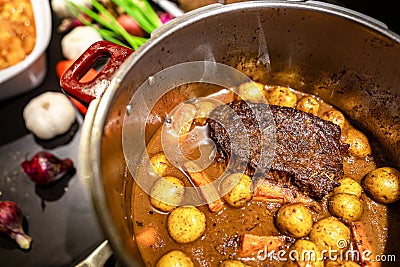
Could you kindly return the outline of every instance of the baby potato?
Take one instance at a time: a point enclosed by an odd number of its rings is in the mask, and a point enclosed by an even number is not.
[[[345,124],[345,120],[346,122],[344,115],[340,112],[336,110],[331,110],[324,112],[321,118],[324,120],[329,121],[339,126],[342,131],[344,130]]]
[[[220,267],[250,267],[250,266],[245,264],[242,262],[238,260],[226,260],[222,262],[219,266]]]
[[[361,267],[360,265],[353,261],[349,261],[341,260],[337,259],[339,260],[332,261],[328,261],[326,262],[325,267]]]
[[[200,101],[195,104],[197,111],[195,117],[195,123],[198,125],[204,125],[212,110],[215,109],[216,105],[214,102],[201,99]]]
[[[231,190],[223,196],[224,200],[229,204],[234,207],[240,207],[244,206],[247,202],[251,200],[252,196],[252,191],[251,193],[252,185],[252,180],[248,175],[240,173],[234,173],[225,178],[222,182],[222,190],[225,192]]]
[[[156,265],[156,267],[193,267],[194,265],[191,259],[191,258],[181,251],[177,250],[174,250],[167,253],[160,258]]]
[[[388,167],[382,167],[374,170],[370,172],[364,177],[362,181],[362,185],[367,193],[376,201],[385,204],[389,204],[394,202],[400,199],[400,172],[394,168]]]
[[[283,205],[278,211],[276,217],[276,222],[277,226],[282,233],[287,234],[296,238],[300,238],[308,235],[311,230],[313,223],[313,215],[310,209],[304,205],[300,203],[296,203],[292,204]]]
[[[332,196],[332,197],[329,201],[329,211],[333,216],[341,218],[346,224],[350,224],[351,222],[359,220],[363,213],[363,205],[359,199],[356,195],[344,193],[339,193],[341,194],[336,194]]]
[[[240,84],[238,88],[238,95],[239,95],[241,99],[249,101],[255,103],[265,103],[266,99],[264,93],[264,85],[260,83],[256,82],[245,82],[247,83]]]
[[[301,240],[301,239],[296,241],[294,245],[289,248],[289,252],[294,252],[289,255],[296,258],[293,261],[290,257],[287,262],[286,267],[324,267],[324,261],[320,259],[321,254],[317,247],[313,242],[306,240]]]
[[[158,179],[152,188],[150,194],[150,200],[152,205],[156,208],[162,211],[167,212],[171,211],[175,207],[179,205],[183,201],[185,191],[184,184],[181,180],[175,177],[171,176],[168,176]]]
[[[296,109],[309,113],[315,116],[318,114],[320,104],[318,102],[314,97],[309,96],[305,96],[297,102],[297,104]]]
[[[178,207],[171,211],[167,218],[167,228],[170,235],[176,242],[181,243],[189,243],[194,241],[204,234],[206,228],[206,216],[200,210],[193,206],[185,206],[183,207]]]
[[[371,154],[371,147],[369,143],[368,138],[361,132],[355,129],[352,128],[347,131],[346,136],[344,142],[350,146],[349,148],[349,152],[351,155],[363,158]]]
[[[310,240],[315,243],[320,251],[330,251],[334,250],[339,251],[346,248],[350,238],[350,229],[343,223],[335,217],[330,216],[320,220],[314,224],[309,236]]]
[[[291,91],[288,87],[278,86],[272,86],[268,88],[267,93],[267,99],[269,103],[269,104],[274,105],[290,107],[294,108],[296,106],[297,100],[296,94]]]
[[[165,176],[167,172],[168,167],[172,166],[171,165],[167,159],[166,155],[162,152],[159,153],[151,157],[150,161],[152,165],[154,171],[161,176]]]
[[[334,194],[338,194],[343,193],[352,194],[358,197],[359,198],[361,197],[363,190],[362,186],[357,182],[354,179],[350,178],[346,177],[348,178],[343,178],[338,181],[340,184],[340,186],[336,187],[334,190]]]

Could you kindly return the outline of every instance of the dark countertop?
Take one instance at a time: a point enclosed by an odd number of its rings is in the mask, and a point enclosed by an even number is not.
[[[97,220],[91,202],[89,189],[76,173],[71,177],[66,177],[52,186],[45,188],[36,187],[23,171],[20,165],[23,160],[32,158],[34,154],[42,150],[50,152],[62,159],[69,157],[77,167],[78,161],[78,149],[80,133],[83,118],[77,111],[77,122],[66,135],[48,142],[38,142],[25,127],[22,115],[23,109],[30,99],[46,91],[60,91],[58,79],[56,75],[55,66],[62,57],[60,45],[61,35],[56,32],[60,21],[52,14],[53,20],[51,41],[46,52],[48,69],[46,78],[39,87],[25,94],[0,102],[0,124],[4,126],[0,134],[0,201],[10,200],[18,203],[23,211],[25,217],[23,227],[33,240],[31,249],[27,251],[20,250],[15,242],[4,234],[0,232],[0,266],[9,267],[50,267],[73,266],[84,258],[105,239]]]
[[[386,0],[380,1],[373,1],[351,0],[341,0],[340,2],[346,7],[367,15],[380,21],[387,25],[390,30],[400,35],[400,21],[398,9],[395,1],[390,1]]]

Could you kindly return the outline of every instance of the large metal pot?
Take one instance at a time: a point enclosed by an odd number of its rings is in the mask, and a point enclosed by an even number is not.
[[[137,88],[151,76],[163,69],[184,62],[200,60],[209,60],[236,66],[243,57],[254,63],[264,63],[265,71],[260,77],[264,82],[289,86],[317,95],[338,108],[377,143],[391,166],[400,168],[400,37],[375,20],[344,8],[314,1],[258,1],[224,5],[214,5],[180,17],[171,22],[155,33],[150,40],[134,53],[105,43],[98,43],[81,57],[62,79],[62,86],[67,93],[91,104],[84,123],[80,151],[79,174],[88,180],[99,219],[118,259],[126,266],[138,266],[142,264],[132,234],[129,205],[133,180],[127,167],[122,148],[122,128],[127,105]],[[398,253],[400,205],[390,205],[388,253]],[[94,62],[93,55],[111,57],[110,61],[93,83],[81,84],[76,79]],[[175,102],[166,100],[166,111]],[[289,76],[294,79],[281,79]]]

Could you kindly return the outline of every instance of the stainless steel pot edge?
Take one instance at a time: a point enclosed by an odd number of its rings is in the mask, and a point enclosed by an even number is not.
[[[386,24],[374,18],[348,8],[324,2],[311,0],[306,1],[302,0],[297,1],[283,0],[262,0],[260,1],[248,1],[225,5],[219,4],[213,4],[187,13],[183,16],[181,16],[171,21],[154,32],[156,33],[151,36],[156,38],[169,33],[172,30],[176,30],[176,26],[183,27],[185,26],[191,18],[196,17],[196,21],[220,13],[229,12],[233,10],[250,9],[263,7],[286,8],[297,8],[308,9],[321,12],[328,13],[332,15],[342,17],[377,31],[395,40],[400,40],[400,36],[389,29]]]
[[[112,248],[123,247],[123,243],[114,225],[109,211],[101,177],[101,148],[100,144],[105,121],[105,116],[99,116],[100,114],[104,115],[109,108],[111,102],[106,100],[111,100],[115,90],[119,87],[121,79],[114,77],[109,86],[102,97],[98,99],[94,99],[90,104],[85,119],[82,131],[80,146],[79,163],[79,169],[81,174],[87,183],[91,192],[92,200],[95,210],[103,230],[108,239],[107,243],[102,243],[88,258],[83,261],[84,264],[88,263],[96,263],[96,265],[82,265],[85,266],[102,266],[97,264],[98,260],[102,260],[103,266],[107,259],[101,255],[104,251],[111,254],[111,251],[116,254],[117,258],[121,260],[124,265],[131,266],[140,266],[141,264],[134,258],[129,256],[129,253],[122,253],[117,249]],[[124,62],[121,66],[122,70],[126,66],[127,62]],[[94,262],[90,258],[94,259]]]
[[[400,36],[389,30],[384,24],[375,22],[377,21],[348,9],[316,1],[299,2],[285,1],[254,1],[249,8],[249,2],[245,2],[228,5],[217,5],[198,12],[191,12],[183,15],[173,20],[154,34],[150,40],[143,45],[124,62],[114,76],[109,87],[101,98],[96,100],[97,102],[88,114],[92,113],[90,118],[85,118],[85,123],[89,129],[87,138],[80,153],[81,157],[80,161],[81,165],[90,166],[89,170],[85,167],[81,166],[81,170],[84,175],[89,181],[92,196],[96,210],[103,210],[98,215],[102,226],[113,248],[120,248],[114,250],[118,259],[128,266],[139,266],[139,262],[124,251],[120,251],[123,245],[112,222],[110,214],[107,206],[101,178],[101,141],[102,131],[104,127],[107,113],[112,103],[112,98],[117,90],[122,78],[126,75],[129,70],[130,66],[134,65],[139,59],[157,43],[161,41],[172,32],[210,16],[217,15],[223,12],[228,12],[235,10],[258,8],[262,7],[285,8],[297,8],[313,10],[332,14],[336,16],[341,16],[379,32],[383,35],[400,43]]]
[[[79,174],[79,178],[82,179],[87,186],[92,198],[92,203],[100,203],[98,198],[104,198],[104,195],[101,197],[97,195],[94,191],[95,185],[94,186],[95,180],[92,176],[93,174],[91,170],[90,147],[92,132],[93,125],[96,113],[100,100],[101,99],[94,99],[90,104],[82,126],[79,149],[79,159],[78,164]],[[107,260],[113,253],[109,244],[107,240],[105,240],[89,255],[74,267],[92,267],[103,266]],[[103,209],[106,207],[99,207],[98,205],[94,205],[98,215],[97,208]],[[107,224],[103,220],[100,225]]]

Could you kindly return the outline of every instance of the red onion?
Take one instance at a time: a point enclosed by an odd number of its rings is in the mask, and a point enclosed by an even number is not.
[[[61,178],[65,175],[71,172],[74,168],[72,160],[68,158],[62,160],[58,158],[52,154],[47,152],[39,152],[30,160],[26,160],[20,164],[25,172],[30,178],[34,182],[39,185],[48,185],[55,182]]]
[[[171,14],[164,12],[160,13],[158,15],[162,23],[164,24],[173,19],[174,18]]]
[[[21,209],[15,202],[9,201],[0,201],[0,231],[7,233],[11,238],[15,240],[22,249],[29,249],[32,240],[30,236],[26,235],[23,230],[22,227],[23,214]]]

